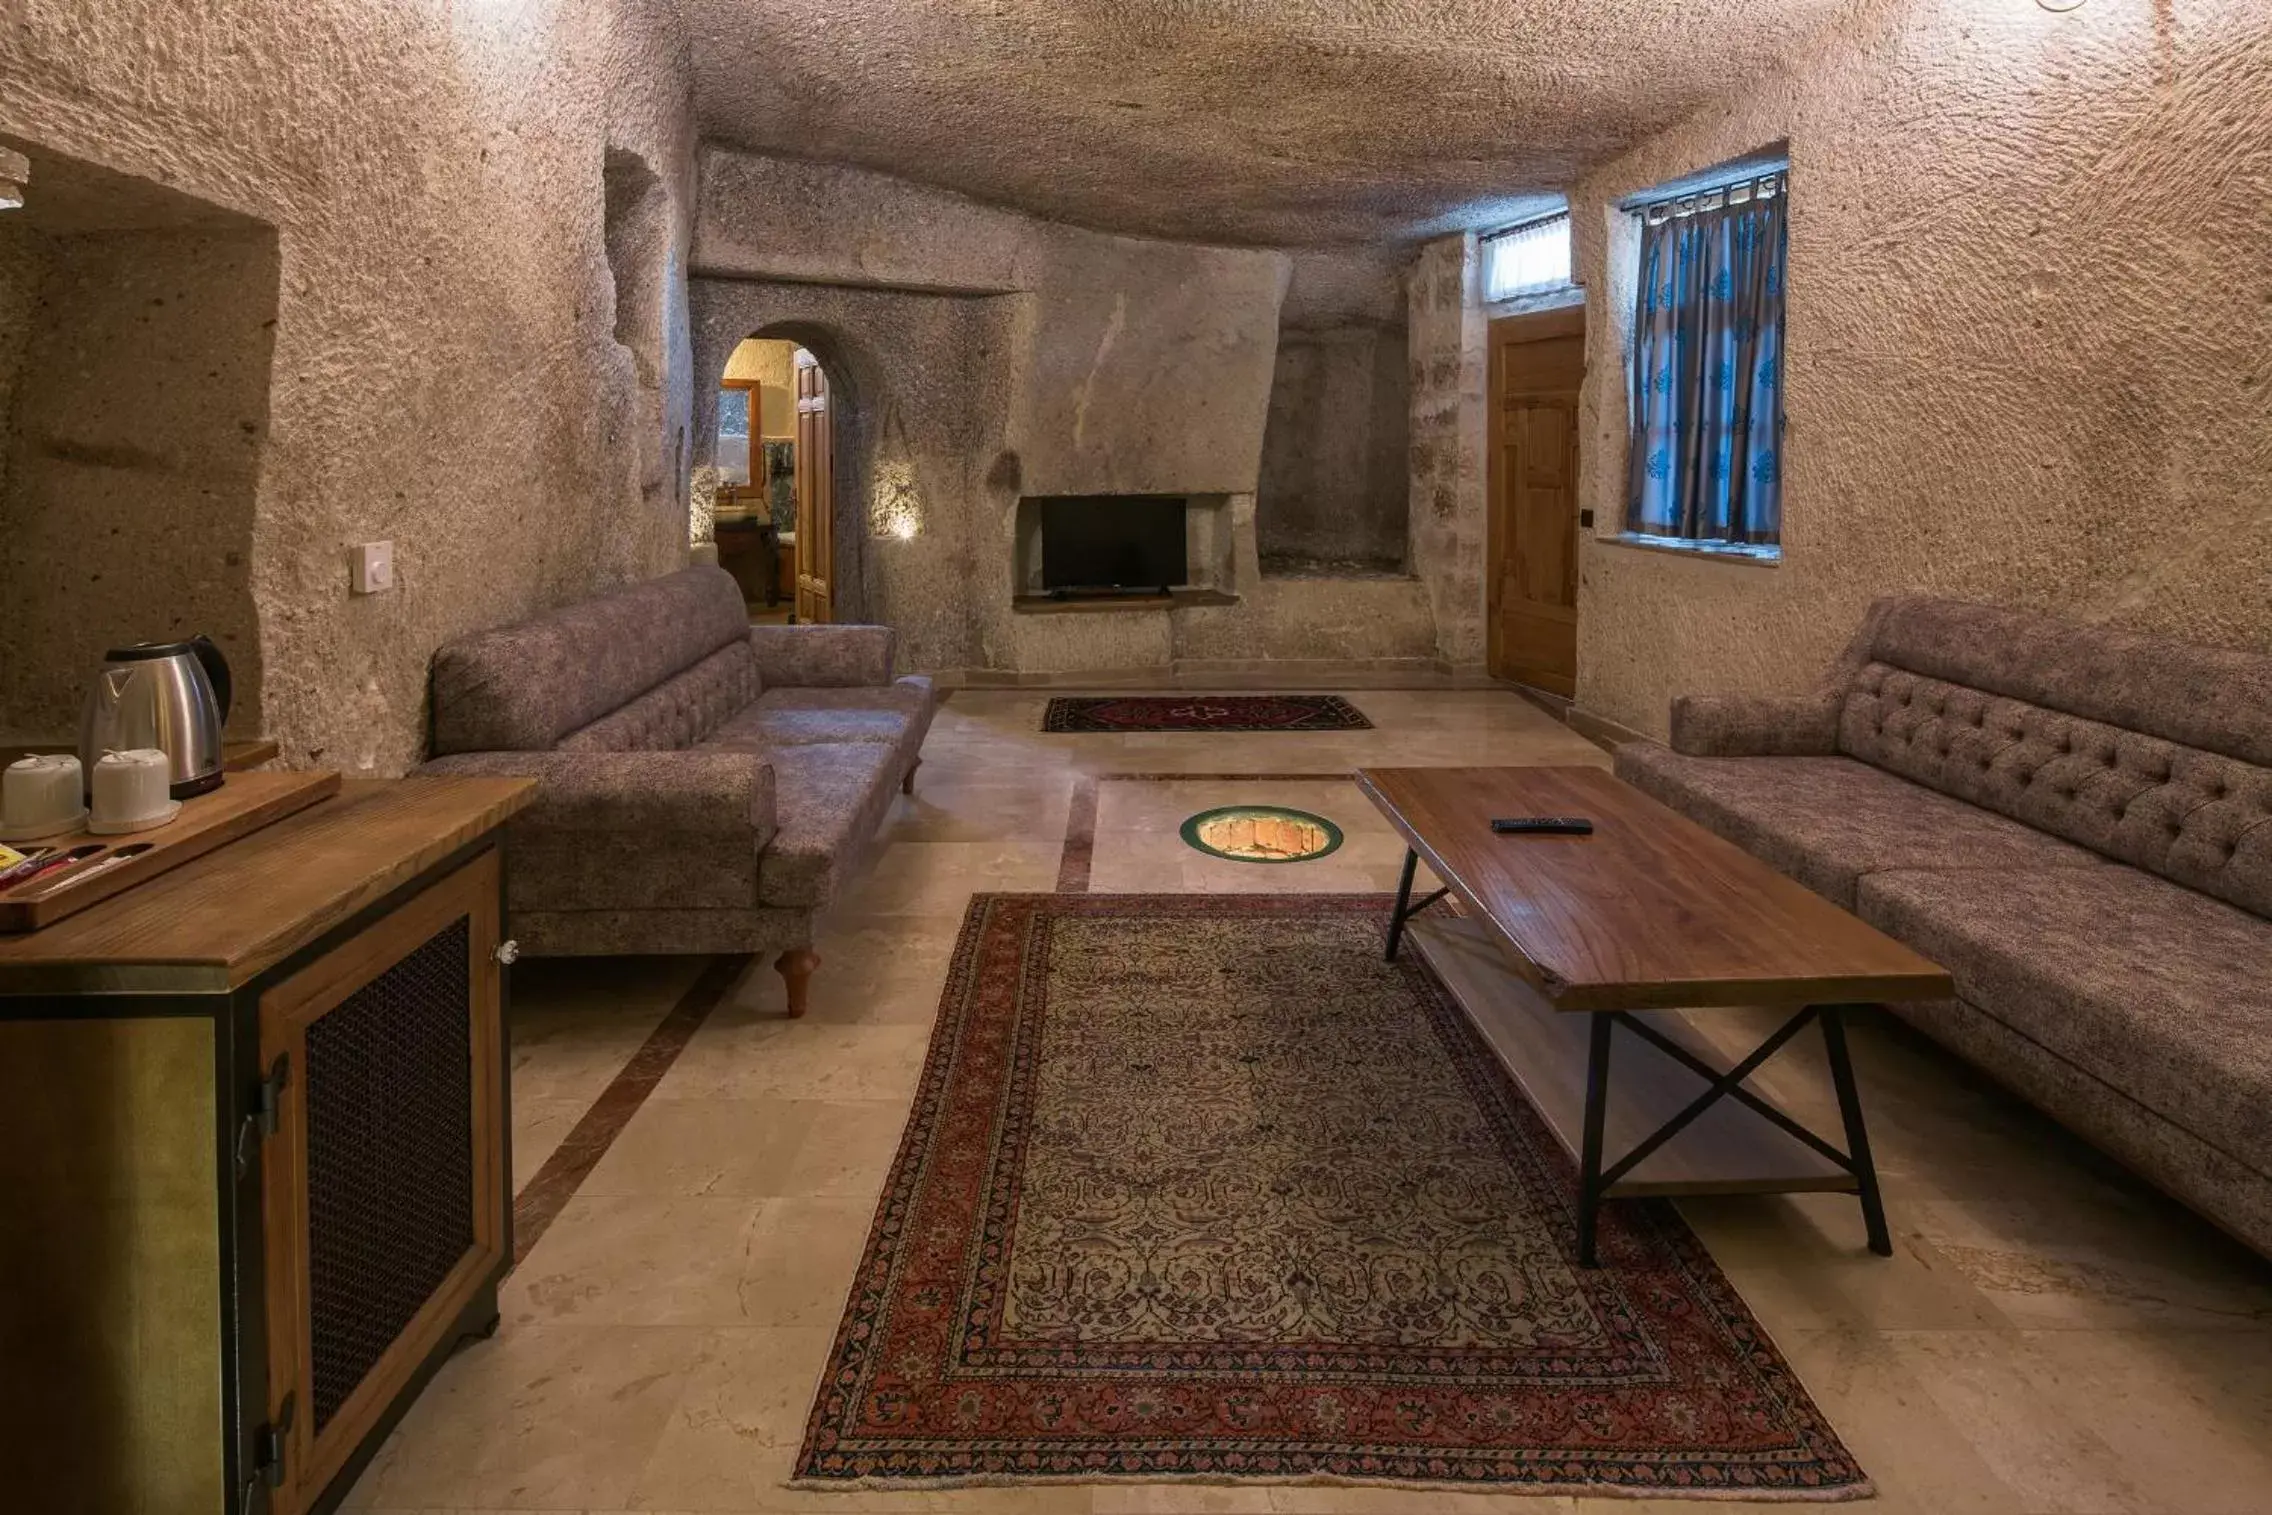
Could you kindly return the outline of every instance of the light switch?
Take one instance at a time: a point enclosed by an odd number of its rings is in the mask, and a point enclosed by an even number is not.
[[[350,551],[351,590],[356,594],[370,594],[392,590],[394,586],[393,548],[391,541],[357,544]]]

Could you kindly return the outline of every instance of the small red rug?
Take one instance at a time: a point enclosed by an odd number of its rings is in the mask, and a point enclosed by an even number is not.
[[[794,1481],[811,1488],[1175,1480],[1368,1483],[1480,1490],[1837,1499],[1867,1495],[1865,1476],[1694,1236],[1663,1201],[1614,1201],[1603,1214],[1600,1270],[1576,1266],[1572,1164],[1425,966],[1380,960],[1385,897],[1000,895],[974,899],[951,969],[922,1083],[809,1422]]]
[[[1327,695],[1136,695],[1132,696],[1052,698],[1048,705],[1042,729],[1054,733],[1227,732],[1311,732],[1371,729],[1372,723],[1344,698]]]

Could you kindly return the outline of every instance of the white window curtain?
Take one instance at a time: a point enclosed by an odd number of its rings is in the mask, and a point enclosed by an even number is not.
[[[1487,237],[1482,242],[1484,298],[1487,303],[1567,287],[1571,284],[1571,225],[1569,215],[1564,213]]]

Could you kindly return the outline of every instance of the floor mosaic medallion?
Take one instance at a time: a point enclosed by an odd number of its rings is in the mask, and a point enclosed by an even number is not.
[[[1184,842],[1199,851],[1234,861],[1267,863],[1308,861],[1327,856],[1343,845],[1343,832],[1330,820],[1308,812],[1268,805],[1240,805],[1209,810],[1189,817],[1179,829]]]

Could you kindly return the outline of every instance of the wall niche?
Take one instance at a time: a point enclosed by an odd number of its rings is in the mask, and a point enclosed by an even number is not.
[[[1264,437],[1255,518],[1260,566],[1265,575],[1402,574],[1407,563],[1409,392],[1407,338],[1400,269],[1393,257],[1356,253],[1297,253],[1281,311],[1277,355]]]
[[[40,150],[35,143],[0,140],[31,160],[24,206],[0,212],[0,580],[9,586],[0,608],[0,736],[30,741],[73,738],[81,696],[107,647],[205,632],[230,658],[237,693],[230,731],[245,735],[261,729],[260,635],[250,576],[255,503],[267,433],[279,263],[275,228],[164,187]]]

